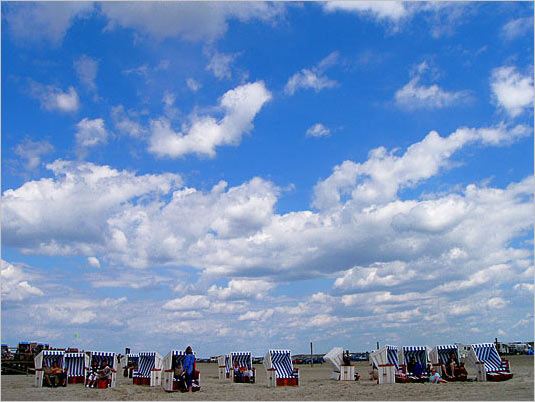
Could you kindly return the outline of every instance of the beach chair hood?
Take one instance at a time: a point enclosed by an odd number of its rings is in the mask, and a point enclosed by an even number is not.
[[[343,363],[343,348],[339,347],[335,347],[329,351],[323,358],[325,361],[329,363],[333,366],[334,370],[340,372],[341,368],[341,366]]]

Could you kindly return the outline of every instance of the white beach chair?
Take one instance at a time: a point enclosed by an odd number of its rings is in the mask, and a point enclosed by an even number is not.
[[[163,361],[162,356],[156,352],[139,352],[138,369],[133,372],[133,384],[139,385],[160,386],[161,384],[162,367]]]
[[[511,379],[514,375],[510,371],[509,360],[501,359],[493,343],[482,343],[480,344],[471,344],[470,352],[468,353],[467,360],[473,364],[477,371],[477,381],[503,381]]]
[[[231,369],[230,364],[230,357],[227,353],[226,355],[222,355],[218,356],[218,369],[219,381],[221,382],[225,382],[230,380],[230,373]]]
[[[322,358],[333,366],[333,371],[331,375],[331,379],[343,381],[355,381],[355,367],[351,365],[345,365],[343,360],[343,356],[344,350],[340,347],[335,347]]]
[[[64,357],[65,359],[65,367],[69,384],[83,384],[85,381],[85,369],[89,364],[89,355],[83,352],[72,352],[68,353],[65,353]]]
[[[399,362],[399,350],[397,346],[389,345],[385,345],[378,350],[371,353],[369,359],[373,369],[378,369],[378,378],[377,380],[378,384],[391,384],[395,383],[396,377],[396,372],[400,369]]]
[[[429,375],[429,371],[428,367],[431,363],[429,355],[431,350],[428,346],[402,346],[400,353],[400,365],[403,372],[407,374],[413,374],[411,373],[407,373],[407,366],[411,359],[414,358],[421,365],[423,374]]]
[[[179,390],[178,385],[178,381],[174,377],[174,370],[179,362],[181,366],[186,355],[184,351],[172,350],[163,358],[162,367],[163,367],[162,380],[162,385],[165,391],[170,392],[174,392]],[[197,369],[195,363],[194,368],[194,374],[193,385],[200,387],[200,373]],[[192,353],[195,355],[195,352]]]
[[[237,379],[235,378],[234,371],[235,362],[237,362],[241,372],[243,372],[242,380],[243,382],[254,383],[256,375],[255,374],[255,369],[252,363],[252,356],[251,352],[232,352],[229,358],[230,368],[229,366],[231,381],[233,382],[237,382]]]
[[[263,364],[266,370],[267,382],[268,387],[277,386],[299,386],[299,374],[298,369],[294,369],[293,367],[290,350],[270,349],[264,357]]]
[[[117,375],[118,361],[117,355],[113,352],[91,351],[88,358],[89,364],[86,365],[85,370],[89,370],[89,368],[92,364],[93,361],[97,361],[99,368],[103,361],[106,361],[111,369],[112,373],[106,384],[102,383],[104,382],[97,381],[97,388],[116,388],[116,379]],[[87,382],[87,374],[85,378]]]
[[[54,350],[42,350],[38,355],[34,357],[35,377],[35,387],[43,387],[44,373],[44,367],[52,367],[53,362],[57,362],[58,366],[65,370],[65,358],[64,360],[65,353],[64,351]]]

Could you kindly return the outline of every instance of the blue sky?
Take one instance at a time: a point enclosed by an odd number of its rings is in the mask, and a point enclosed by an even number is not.
[[[533,8],[532,2],[476,3],[315,2],[311,3],[2,3],[2,343],[33,340],[97,350],[156,350],[162,353],[191,344],[202,357],[246,349],[259,356],[275,346],[305,353],[311,340],[319,353],[338,345],[356,351],[372,350],[377,342],[401,345],[530,340],[533,333]]]

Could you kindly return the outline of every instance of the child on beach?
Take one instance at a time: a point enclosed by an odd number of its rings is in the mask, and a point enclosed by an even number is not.
[[[94,359],[91,366],[88,371],[88,374],[86,383],[86,387],[90,388],[88,387],[94,388],[96,387],[96,383],[98,376],[98,362]]]

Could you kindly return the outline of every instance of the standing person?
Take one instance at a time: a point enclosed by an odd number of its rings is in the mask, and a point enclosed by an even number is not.
[[[192,392],[192,384],[194,373],[195,357],[193,354],[192,349],[189,345],[185,351],[186,355],[184,359],[182,367],[184,371],[187,388],[187,392]]]
[[[349,351],[350,350],[346,350],[345,354],[343,354],[343,361],[344,365],[349,366],[353,365],[351,363],[351,361]]]

